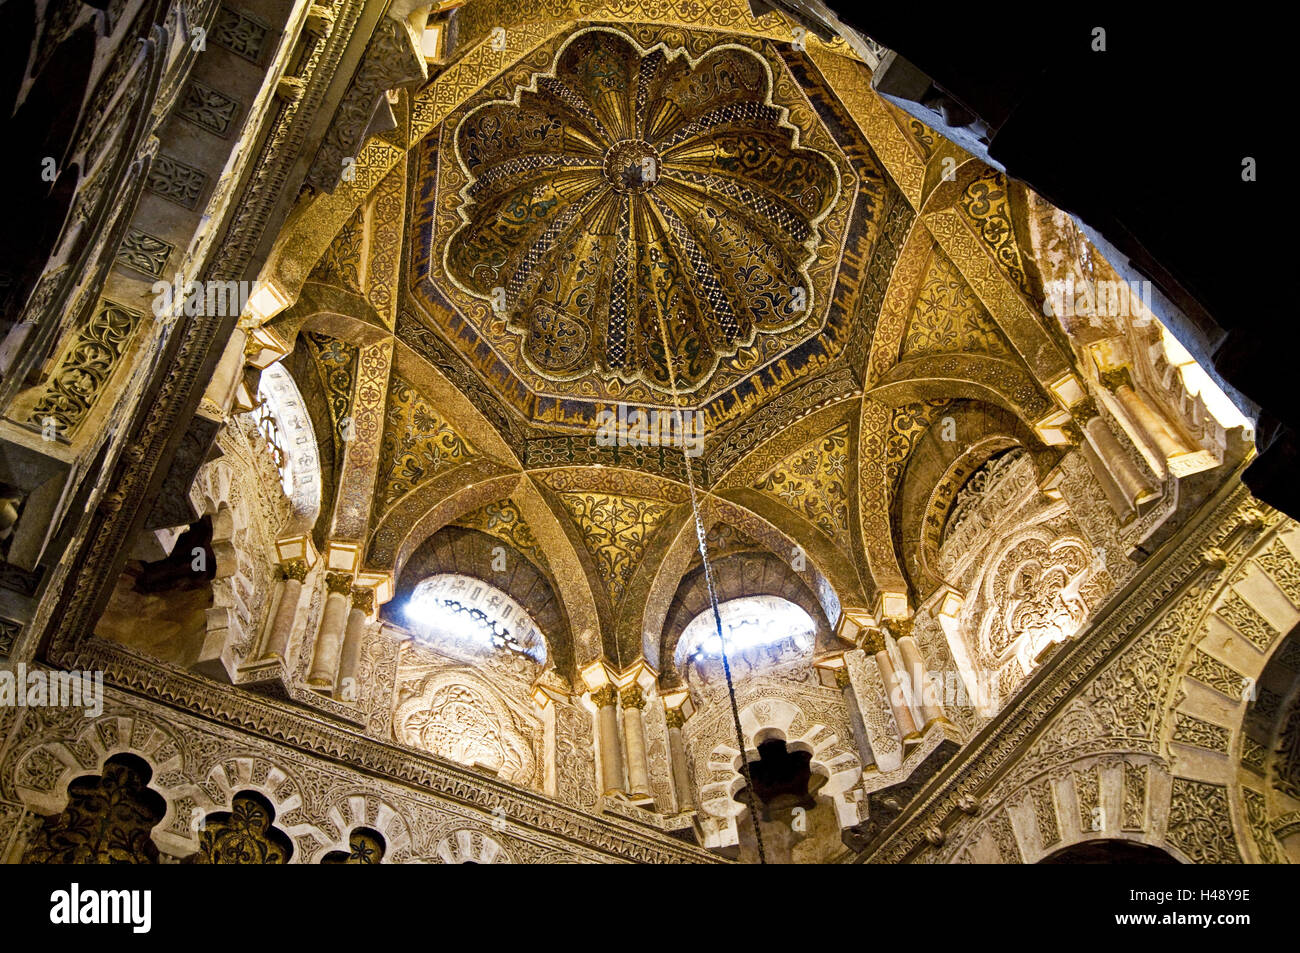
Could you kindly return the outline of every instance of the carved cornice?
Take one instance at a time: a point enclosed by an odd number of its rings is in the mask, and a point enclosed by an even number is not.
[[[306,712],[271,699],[235,691],[197,676],[168,669],[101,640],[91,639],[73,656],[60,661],[72,669],[104,672],[105,684],[252,735],[352,769],[509,820],[511,824],[527,827],[638,863],[718,863],[721,859],[705,850],[650,833],[643,827],[605,817],[598,817],[433,756],[370,738],[342,723],[331,723],[319,712]]]
[[[871,850],[856,858],[857,862],[903,863],[925,846],[924,830],[942,826],[959,809],[962,798],[983,792],[1010,770],[1071,697],[1084,689],[1119,653],[1140,638],[1163,607],[1177,602],[1203,575],[1220,571],[1222,556],[1206,556],[1233,546],[1241,528],[1251,528],[1250,510],[1258,508],[1241,482],[1239,469],[1163,554],[1151,558],[1087,631],[1062,647],[973,739],[968,742],[885,830]]]

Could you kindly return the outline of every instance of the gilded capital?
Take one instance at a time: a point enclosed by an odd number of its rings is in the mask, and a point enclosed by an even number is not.
[[[885,622],[886,629],[896,639],[912,636],[913,620],[909,619],[890,619]]]
[[[843,666],[833,670],[836,687],[842,690],[850,686],[851,682],[847,666]]]
[[[1127,366],[1121,365],[1100,372],[1098,379],[1102,386],[1113,393],[1126,386],[1132,389],[1133,385],[1131,375]]]
[[[346,573],[333,573],[326,573],[325,582],[327,590],[331,593],[335,593],[347,596],[351,594],[353,580],[351,575]]]
[[[617,694],[616,690],[612,684],[606,684],[591,692],[591,698],[594,704],[599,708],[603,708],[614,705],[617,699]]]
[[[300,582],[305,581],[309,571],[307,564],[304,559],[291,559],[282,564],[280,567],[283,578],[287,580],[290,579]]]
[[[630,708],[643,709],[646,703],[643,691],[638,684],[632,683],[621,690],[620,695],[620,702],[623,708]]]
[[[375,592],[373,588],[365,587],[358,587],[354,586],[351,590],[352,604],[353,608],[359,609],[368,614],[373,611],[375,600]]]
[[[1070,414],[1079,428],[1086,428],[1087,423],[1099,414],[1096,403],[1090,396],[1079,401],[1070,407]]]
[[[876,628],[868,628],[863,631],[863,636],[861,644],[863,650],[871,654],[875,654],[885,650],[884,633],[882,629]]]
[[[668,729],[678,728],[679,729],[683,727],[686,719],[682,707],[676,708],[669,708],[665,710],[665,717]]]

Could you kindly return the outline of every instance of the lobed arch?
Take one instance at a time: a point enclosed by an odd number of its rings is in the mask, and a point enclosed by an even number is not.
[[[371,791],[351,790],[334,795],[325,812],[326,823],[333,827],[321,830],[325,834],[338,832],[334,839],[325,841],[315,855],[318,859],[335,850],[350,852],[349,837],[358,828],[373,830],[383,837],[385,848],[380,863],[387,864],[404,863],[410,859],[413,838],[410,823],[406,816],[386,799]]]
[[[274,539],[293,518],[288,499],[280,495],[281,508],[275,514],[283,519],[281,525],[263,525],[255,516],[256,503],[249,496],[268,488],[259,484],[240,483],[228,462],[219,459],[203,466],[190,491],[191,502],[199,515],[212,518],[212,548],[216,568],[211,582],[212,605],[207,614],[206,633],[195,667],[213,677],[229,679],[237,663],[237,656],[255,647],[253,643],[259,630],[260,614],[269,594],[264,590],[274,552]],[[277,481],[274,492],[281,489]]]
[[[23,805],[35,813],[48,814],[61,812],[68,804],[67,786],[74,778],[102,772],[105,761],[116,754],[132,754],[144,761],[153,773],[148,787],[161,795],[170,803],[179,793],[179,781],[187,769],[188,751],[183,741],[170,727],[133,712],[108,710],[96,718],[89,718],[69,740],[52,733],[44,740],[22,750],[16,749],[7,765],[5,787],[14,792]]]
[[[853,793],[862,781],[862,766],[851,739],[841,737],[836,731],[817,721],[791,700],[777,697],[756,700],[744,705],[739,711],[746,761],[759,760],[758,744],[771,740],[784,741],[789,751],[805,751],[811,755],[810,768],[813,774],[825,779],[816,794],[831,799],[841,828],[859,823],[859,809]],[[728,718],[727,739],[696,755],[700,802],[703,812],[731,825],[747,808],[734,798],[745,784],[741,769],[741,752],[737,750]],[[708,740],[692,734],[692,744]]]

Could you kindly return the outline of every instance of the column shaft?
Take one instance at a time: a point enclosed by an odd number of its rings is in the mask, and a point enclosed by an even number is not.
[[[299,568],[290,563],[283,568],[286,577],[282,581],[280,600],[274,617],[263,657],[284,659],[297,617],[302,587],[306,572],[305,563]]]
[[[639,685],[633,684],[623,689],[620,697],[624,716],[623,723],[629,788],[631,795],[638,797],[652,797],[646,748],[643,709],[646,701]]]
[[[359,659],[366,635],[366,622],[375,605],[375,589],[363,587],[353,587],[351,592],[352,608],[349,614],[342,647],[339,672],[339,685],[345,701],[355,701],[358,688],[355,681],[359,664]]]
[[[1151,440],[1166,460],[1171,460],[1193,451],[1165,418],[1128,384],[1124,384],[1114,390],[1115,395],[1133,420]]]
[[[896,639],[908,672],[915,700],[921,711],[925,729],[943,717],[942,709],[934,704],[933,699],[929,698],[926,689],[928,684],[923,658],[913,636],[907,635]]]
[[[1124,449],[1110,428],[1100,416],[1094,416],[1086,422],[1084,429],[1097,454],[1130,506],[1135,506],[1148,501],[1156,495],[1157,491]]]
[[[865,770],[878,768],[847,665],[834,670],[834,676],[837,686],[842,692],[851,729],[863,768]]]
[[[350,578],[342,574],[331,574],[327,576],[326,584],[329,591],[317,634],[312,666],[308,678],[308,683],[311,687],[324,691],[333,691],[338,673],[341,649],[348,612],[348,593],[351,587]]]
[[[361,649],[364,642],[367,616],[364,610],[354,605],[348,616],[340,657],[338,685],[344,701],[355,701],[357,688],[355,681]]]
[[[676,792],[678,811],[694,810],[694,794],[690,780],[685,746],[682,728],[682,714],[680,709],[670,709],[667,713],[668,735],[673,785]]]
[[[597,707],[597,725],[600,754],[603,794],[608,795],[624,792],[623,762],[617,722],[616,693],[612,686],[606,685],[591,694],[592,701]]]
[[[888,701],[893,712],[901,740],[910,742],[920,736],[906,700],[903,696],[897,673],[887,650],[883,648],[874,655],[884,684]]]

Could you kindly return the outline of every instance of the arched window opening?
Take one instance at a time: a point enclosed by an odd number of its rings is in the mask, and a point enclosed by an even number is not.
[[[719,610],[728,656],[731,661],[743,659],[753,664],[759,661],[765,653],[779,655],[783,651],[801,654],[811,649],[816,627],[815,622],[803,608],[783,598],[769,595],[757,595],[737,598],[721,603]],[[705,665],[721,660],[723,643],[719,637],[712,609],[708,608],[696,616],[683,631],[675,652],[675,662],[679,667],[690,664]]]
[[[422,581],[414,589],[405,607],[405,619],[417,638],[434,646],[450,645],[472,650],[505,650],[545,665],[547,653],[543,637],[527,611],[507,594],[480,580],[458,574],[438,574]]]
[[[261,373],[256,404],[252,416],[265,443],[265,448],[276,467],[285,495],[293,502],[295,511],[314,519],[320,508],[320,468],[314,431],[300,393],[290,373],[278,364],[272,364]]]

